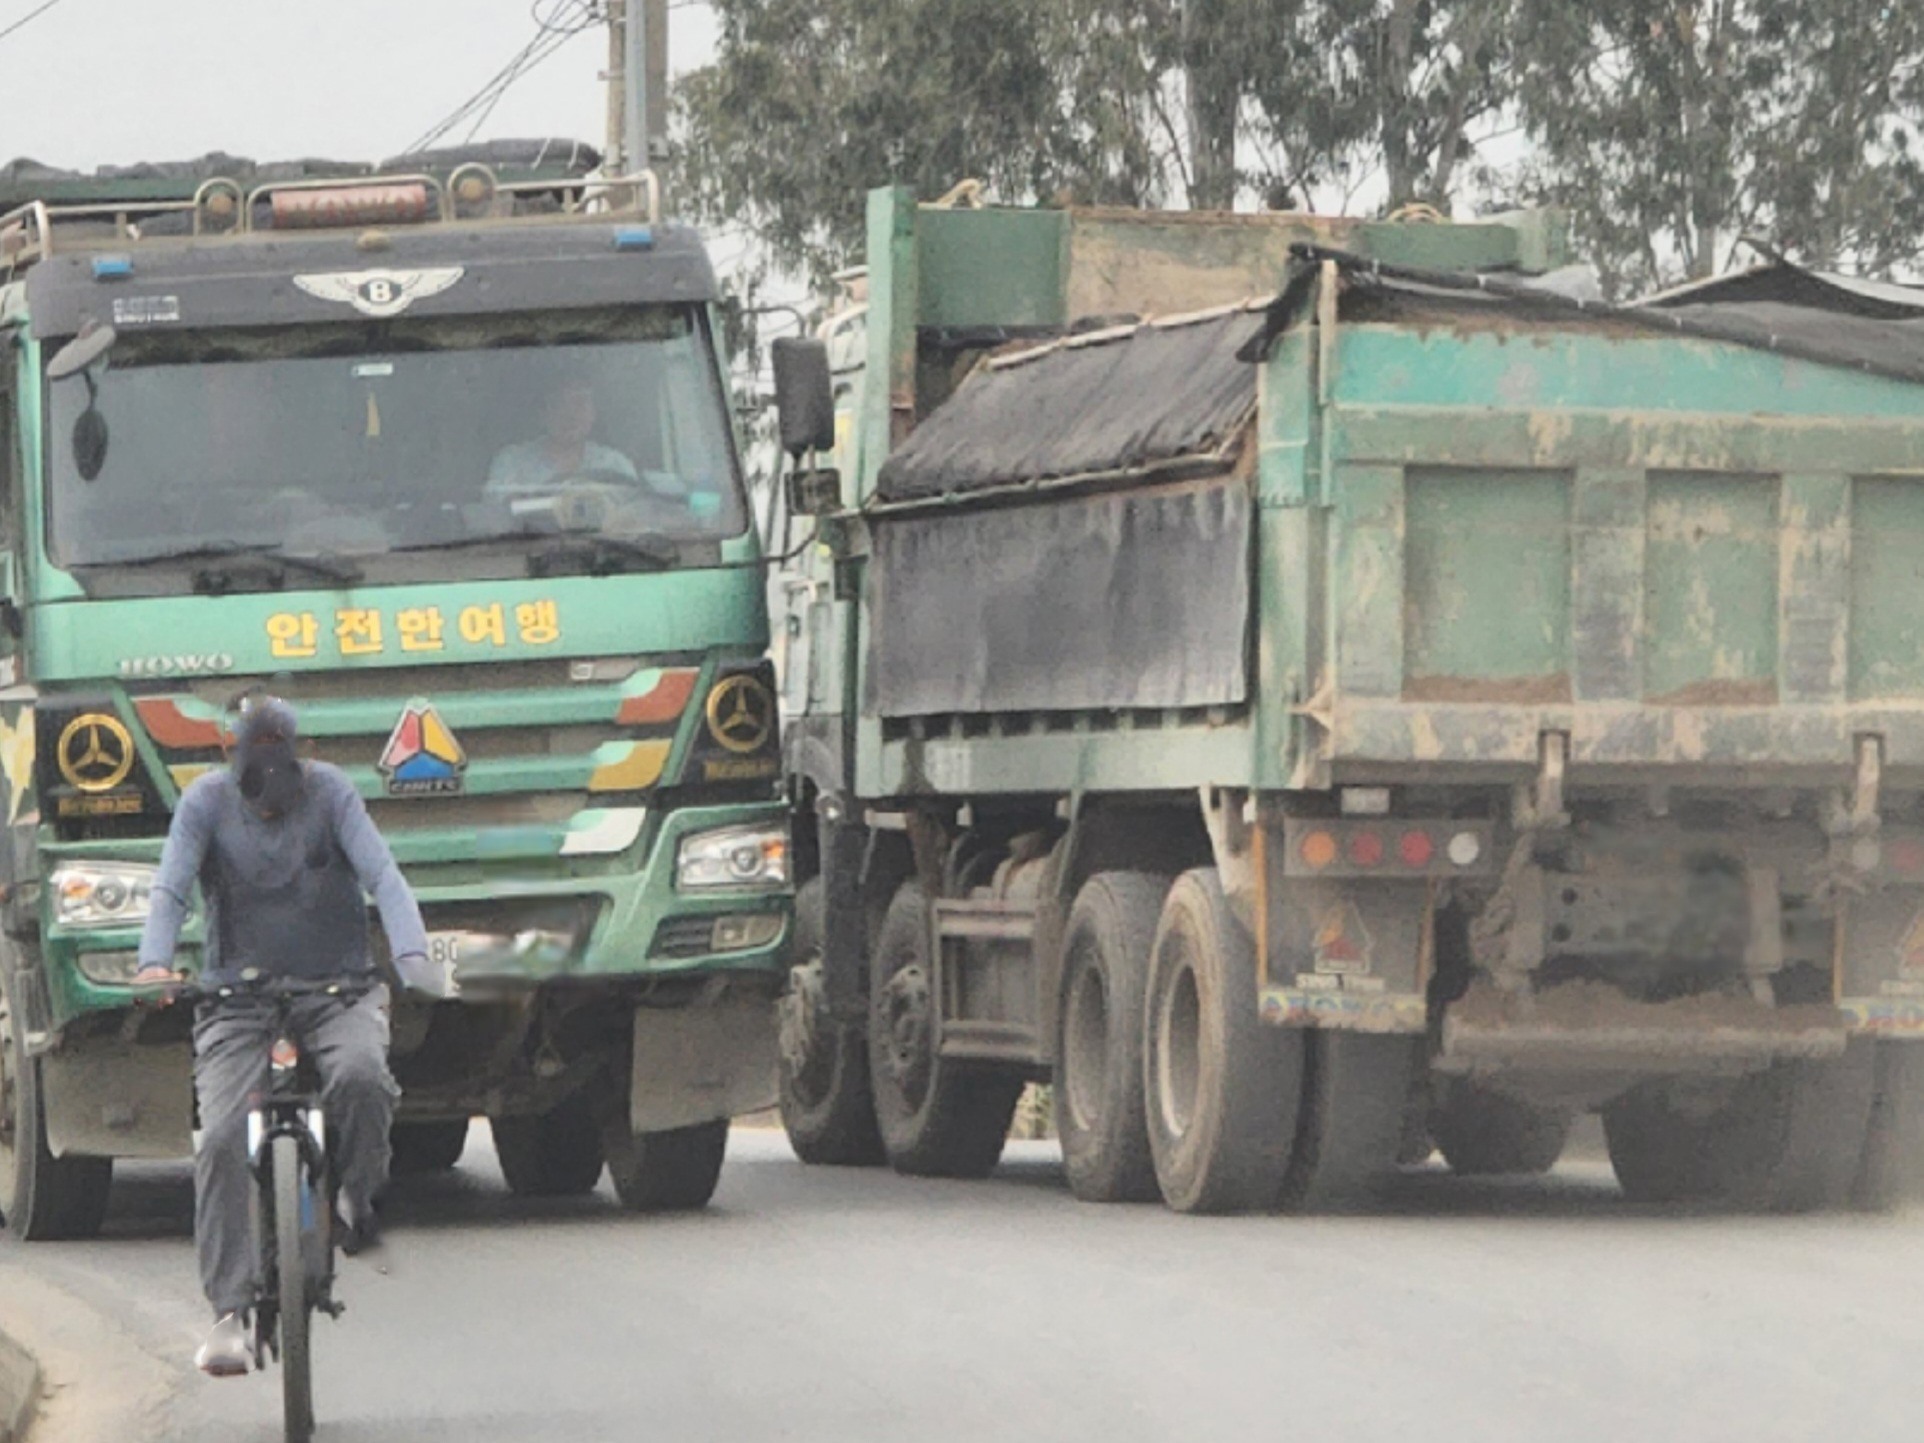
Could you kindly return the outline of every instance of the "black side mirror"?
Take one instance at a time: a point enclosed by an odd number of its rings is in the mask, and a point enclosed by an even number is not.
[[[105,418],[94,404],[94,398],[90,395],[88,406],[76,419],[73,429],[71,443],[76,470],[84,481],[96,480],[104,467],[109,441],[109,429]]]
[[[836,432],[831,372],[826,345],[821,340],[785,337],[771,343],[771,360],[782,450],[796,460],[809,451],[829,451],[835,446]]]
[[[107,357],[117,338],[114,328],[89,319],[78,334],[59,349],[47,363],[46,374],[50,381],[58,382],[79,375],[86,385],[88,393],[87,406],[76,420],[71,437],[71,445],[76,469],[83,480],[94,481],[103,469],[108,449],[109,431],[106,420],[97,408],[98,390],[92,369]]]

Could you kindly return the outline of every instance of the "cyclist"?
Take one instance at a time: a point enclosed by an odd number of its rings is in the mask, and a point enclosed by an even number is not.
[[[337,767],[296,757],[298,726],[293,708],[275,697],[253,697],[240,711],[229,767],[208,773],[186,788],[172,819],[140,945],[137,983],[166,985],[192,887],[199,882],[207,909],[202,985],[237,982],[245,972],[315,981],[369,982],[369,991],[299,998],[294,1019],[304,1051],[319,1064],[325,1112],[332,1124],[345,1230],[342,1251],[357,1254],[379,1242],[379,1199],[388,1171],[390,1122],[398,1090],[387,1067],[387,993],[373,978],[364,892],[373,896],[403,985],[441,996],[451,985],[430,975],[426,937],[417,904],[349,778]],[[272,1021],[263,1011],[241,1005],[203,1007],[194,1025],[195,1081],[202,1133],[196,1157],[196,1235],[202,1283],[218,1321],[196,1356],[197,1367],[215,1377],[245,1374],[250,1362],[245,1315],[256,1291],[246,1131],[250,1100],[267,1089]]]

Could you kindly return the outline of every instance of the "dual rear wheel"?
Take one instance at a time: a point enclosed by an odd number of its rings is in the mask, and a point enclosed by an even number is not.
[[[1216,871],[1205,867],[1174,879],[1134,872],[1097,873],[1081,889],[1067,921],[1055,1084],[1065,1169],[1076,1196],[1099,1202],[1160,1197],[1176,1211],[1205,1213],[1262,1210],[1329,1211],[1366,1203],[1394,1169],[1421,1057],[1421,1039],[1285,1030],[1261,1022],[1255,946],[1229,906]]]
[[[1253,941],[1230,909],[1215,869],[1196,869],[1176,879],[1165,900],[1150,956],[1144,1035],[1145,1124],[1161,1196],[1175,1211],[1203,1213],[1272,1210],[1319,1212],[1350,1209],[1373,1200],[1395,1169],[1423,1055],[1421,1038],[1328,1031],[1297,1031],[1268,1026],[1260,1020],[1258,973]]]
[[[1647,1084],[1610,1104],[1602,1113],[1609,1151],[1620,1185],[1633,1201],[1790,1212],[1845,1207],[1873,1210],[1924,1200],[1924,1044],[1873,1041],[1855,1040],[1840,1059],[1783,1062],[1732,1082],[1689,1089]]]

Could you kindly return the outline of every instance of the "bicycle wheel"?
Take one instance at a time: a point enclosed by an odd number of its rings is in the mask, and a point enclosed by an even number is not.
[[[319,1222],[313,1193],[305,1176],[297,1138],[282,1134],[272,1139],[270,1159],[272,1174],[285,1432],[288,1443],[308,1443],[314,1428],[310,1343],[312,1308],[304,1233]]]

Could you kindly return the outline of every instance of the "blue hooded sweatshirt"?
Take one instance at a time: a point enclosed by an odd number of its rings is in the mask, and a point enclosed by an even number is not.
[[[199,882],[207,908],[206,944],[200,976],[209,983],[234,982],[246,970],[318,981],[360,977],[372,970],[365,895],[372,895],[402,981],[424,967],[427,939],[417,904],[352,783],[338,767],[295,756],[298,723],[290,706],[269,698],[251,707],[240,719],[231,765],[198,777],[181,796],[166,840],[138,955],[141,968],[170,966],[193,886]]]

